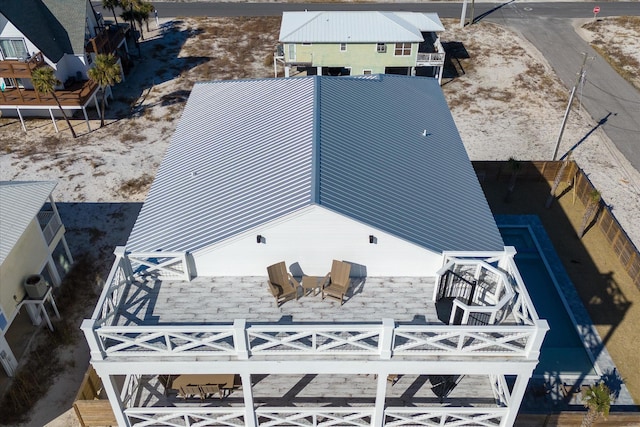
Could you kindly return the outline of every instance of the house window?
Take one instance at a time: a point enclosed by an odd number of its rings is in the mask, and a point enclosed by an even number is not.
[[[340,51],[343,52],[347,51],[347,44],[345,43],[340,43]]]
[[[363,75],[370,75],[372,74],[372,70],[368,69],[364,70],[363,71]]]
[[[21,39],[0,39],[0,49],[4,58],[7,59],[26,59],[28,55],[27,49],[24,40],[20,38]]]
[[[6,89],[7,88],[24,88],[23,84],[22,79],[18,78],[10,78],[6,77],[2,79],[4,81]]]
[[[411,55],[411,43],[397,43],[395,44],[395,48],[394,55],[397,56],[407,56]]]
[[[296,57],[296,53],[295,44],[289,44],[288,46],[289,60],[291,61],[295,61]]]
[[[377,53],[386,53],[386,44],[384,43],[377,43],[376,49]]]

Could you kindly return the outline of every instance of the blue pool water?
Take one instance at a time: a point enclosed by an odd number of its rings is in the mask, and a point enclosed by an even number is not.
[[[516,227],[499,227],[505,245],[515,247],[517,251],[515,261],[540,318],[547,320],[550,329],[547,333],[542,346],[540,361],[534,372],[534,375],[554,376],[559,375],[596,375],[592,361],[584,346],[572,319],[569,315],[531,234],[528,228]],[[558,256],[554,253],[544,255],[548,258]]]

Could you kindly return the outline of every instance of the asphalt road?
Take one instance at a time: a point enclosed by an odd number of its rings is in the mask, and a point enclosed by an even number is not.
[[[204,2],[157,2],[153,2],[160,17],[191,16],[280,16],[283,11],[324,10],[378,10],[436,12],[442,17],[460,17],[461,11],[461,3],[441,2],[393,3],[286,3]],[[498,11],[505,15],[516,18],[531,16],[540,17],[571,18],[587,18],[593,16],[592,12],[594,5],[598,4],[602,8],[599,16],[640,15],[640,2],[608,2],[604,3],[588,2],[562,2],[518,3],[514,0],[504,3],[475,3],[475,17],[488,16]],[[101,2],[93,2],[97,11],[102,11]],[[111,16],[111,11],[104,11],[105,16]],[[472,7],[469,0],[468,10]],[[515,5],[519,7],[510,7]]]
[[[543,3],[514,1],[503,3],[475,3],[475,20],[485,19],[512,27],[519,32],[539,49],[567,87],[572,87],[579,72],[583,51],[595,59],[588,61],[585,86],[582,91],[582,103],[594,120],[594,125],[606,118],[602,125],[605,132],[636,170],[640,172],[640,92],[622,78],[583,40],[573,30],[571,18],[593,18],[592,10],[595,5],[600,5],[600,16],[640,15],[640,2],[551,2]],[[437,12],[441,17],[460,18],[461,3],[422,2],[418,3],[327,3],[247,3],[237,2],[229,3],[207,2],[153,2],[160,17],[189,16],[279,16],[284,11],[307,10],[383,10]],[[104,11],[105,17],[112,14],[108,11]],[[103,10],[98,3],[96,10]],[[592,129],[584,129],[586,134]]]

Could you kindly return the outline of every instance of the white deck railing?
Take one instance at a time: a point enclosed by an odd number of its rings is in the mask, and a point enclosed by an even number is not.
[[[207,407],[187,408],[165,407],[138,407],[125,409],[124,412],[132,427],[161,426],[175,427],[178,426],[190,427],[203,426],[222,426],[245,427],[245,421],[244,423],[245,412],[244,408],[213,408]]]
[[[332,325],[299,324],[289,325],[246,325],[244,320],[238,320],[233,324],[226,325],[126,326],[100,326],[94,329],[92,321],[86,320],[82,325],[94,357],[102,360],[108,357],[151,356],[216,356],[246,359],[252,356],[276,356],[280,357],[354,355],[388,359],[395,356],[463,356],[476,357],[481,356],[536,357],[546,329],[544,325],[521,326],[409,325],[395,325],[391,319],[385,319],[382,323],[353,325],[336,324]]]
[[[384,427],[414,426],[474,426],[495,427],[500,426],[509,408],[437,407],[414,407],[408,408],[388,407],[384,413],[385,419],[383,423]],[[371,426],[374,413],[374,407],[343,408],[335,407],[310,407],[306,408],[294,407],[259,407],[255,411],[259,427],[286,426],[310,426],[314,427],[333,426]],[[219,425],[244,427],[245,408],[177,407],[137,407],[125,409],[125,414],[133,427],[158,426],[179,426],[192,427],[206,425]]]
[[[419,64],[425,63],[431,65],[440,65],[444,63],[445,53],[441,53],[437,52],[427,53],[421,52],[417,54],[417,58],[416,63]]]
[[[51,243],[56,235],[58,231],[62,226],[61,218],[53,211],[42,211],[38,213],[38,220],[41,225],[43,234],[45,238],[47,245]]]
[[[410,426],[474,426],[496,427],[501,425],[503,418],[508,414],[508,408],[475,408],[471,407],[465,408],[458,407],[454,408],[441,407],[435,408],[396,408],[390,407],[385,410],[385,427]]]
[[[333,407],[323,408],[277,407],[262,407],[255,410],[258,422],[257,425],[262,427],[283,426],[315,426],[372,426],[371,420],[374,412],[374,408],[337,408]]]

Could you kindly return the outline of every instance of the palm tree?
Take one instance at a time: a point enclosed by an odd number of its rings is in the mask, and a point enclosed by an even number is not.
[[[141,21],[144,21],[146,25],[146,29],[148,33],[149,31],[149,24],[148,26],[149,15],[154,11],[154,7],[150,2],[144,1],[139,4],[138,11],[138,16],[141,20],[139,21],[140,27],[142,27],[142,23]]]
[[[611,391],[604,383],[601,383],[591,386],[583,392],[582,400],[584,405],[588,410],[583,419],[580,427],[591,427],[593,424],[600,415],[606,417],[609,413],[611,402]]]
[[[105,107],[106,89],[121,81],[121,70],[114,55],[112,54],[98,54],[95,59],[95,65],[91,68],[88,71],[89,78],[99,84],[102,89],[101,110],[101,122],[100,127],[104,126]]]
[[[581,227],[578,236],[580,240],[582,238],[586,230],[587,225],[593,215],[597,210],[600,204],[601,197],[601,193],[594,189],[589,194],[589,198],[582,221]]]
[[[49,66],[42,66],[44,67],[39,67],[33,70],[31,76],[33,85],[36,91],[45,94],[51,94],[56,102],[72,134],[73,138],[78,138],[55,93],[55,87],[61,83],[56,77],[53,69]]]
[[[102,4],[103,8],[110,10],[113,14],[116,26],[118,25],[117,18],[115,12],[115,8],[120,6],[120,1],[118,0],[102,0]]]

